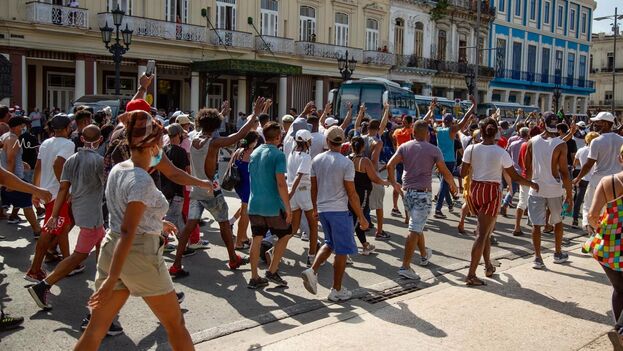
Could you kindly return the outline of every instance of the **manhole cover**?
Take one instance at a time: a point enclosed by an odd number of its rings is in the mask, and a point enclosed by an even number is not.
[[[360,299],[371,304],[375,304],[396,297],[404,295],[421,289],[414,283],[409,284],[405,284],[400,286],[393,287],[382,291],[370,291]]]

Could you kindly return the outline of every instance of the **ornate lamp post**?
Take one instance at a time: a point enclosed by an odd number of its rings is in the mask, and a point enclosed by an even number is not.
[[[555,83],[555,87],[553,91],[553,97],[555,105],[555,113],[558,113],[559,109],[559,101],[561,97],[562,92],[560,87],[562,78],[562,63],[560,59],[557,59],[556,62],[555,76],[554,77]]]
[[[112,55],[115,66],[115,94],[120,96],[120,66],[123,56],[129,49],[131,43],[133,31],[128,28],[128,24],[126,23],[125,29],[121,30],[120,29],[125,12],[120,9],[118,5],[112,12],[113,22],[114,28],[109,27],[107,21],[105,22],[105,26],[100,28],[102,39],[106,47]],[[115,39],[112,38],[112,32],[115,31]],[[111,45],[111,40],[115,42]]]
[[[476,78],[473,70],[470,70],[469,67],[465,76],[465,80],[469,95],[474,95],[475,87],[476,89],[476,84],[475,80]],[[477,67],[477,65],[475,69],[479,69]]]
[[[349,54],[347,50],[344,56],[340,56],[337,60],[338,64],[338,68],[343,80],[345,81],[350,79],[356,67],[357,62],[352,56],[349,61]]]

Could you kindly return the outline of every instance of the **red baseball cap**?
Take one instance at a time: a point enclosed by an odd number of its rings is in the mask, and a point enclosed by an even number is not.
[[[143,99],[137,99],[129,101],[126,105],[126,112],[139,111],[144,111],[148,113],[152,112],[151,111],[151,107],[149,103],[148,103]]]

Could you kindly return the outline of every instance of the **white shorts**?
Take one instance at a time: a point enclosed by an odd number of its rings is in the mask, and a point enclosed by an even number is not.
[[[528,206],[528,199],[530,187],[528,186],[520,185],[519,198],[517,206],[517,209],[526,210]]]
[[[292,211],[299,210],[299,209],[305,212],[309,211],[313,209],[313,204],[312,204],[310,188],[304,187],[299,186],[290,200],[290,207]]]

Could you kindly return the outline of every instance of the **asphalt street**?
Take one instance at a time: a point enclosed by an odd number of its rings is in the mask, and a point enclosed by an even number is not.
[[[306,243],[295,237],[291,240],[281,266],[282,277],[290,283],[287,289],[271,287],[257,291],[246,288],[251,273],[248,266],[236,272],[230,271],[226,265],[226,252],[218,231],[218,227],[205,212],[206,224],[202,228],[203,238],[210,240],[210,248],[184,260],[185,267],[191,274],[174,282],[177,291],[183,291],[187,297],[182,306],[187,326],[195,342],[204,341],[288,317],[297,319],[297,315],[311,311],[321,315],[329,312],[324,303],[331,285],[332,268],[329,263],[320,268],[320,292],[314,297],[303,288],[300,272],[305,269]],[[72,348],[80,334],[79,325],[87,310],[86,303],[93,290],[95,271],[94,253],[90,256],[84,273],[67,278],[54,287],[50,299],[53,309],[41,312],[25,289],[30,283],[23,279],[23,274],[29,267],[35,244],[26,221],[14,226],[1,221],[0,234],[7,238],[0,240],[0,300],[7,312],[25,317],[23,328],[0,334],[0,350],[67,350]],[[407,230],[402,218],[391,217],[391,190],[387,187],[385,199],[385,231],[392,235],[390,241],[374,241],[373,232],[369,231],[369,240],[377,246],[377,254],[369,256],[356,255],[352,257],[354,264],[348,267],[344,285],[349,289],[359,289],[357,296],[363,295],[367,289],[383,289],[403,283],[397,274],[401,259]],[[458,208],[452,214],[445,207],[446,220],[429,219],[426,230],[427,246],[433,249],[434,255],[428,267],[412,266],[424,279],[458,270],[468,265],[473,236],[457,234]],[[125,335],[106,338],[102,344],[102,350],[131,350],[168,349],[166,333],[144,302],[137,298],[130,298],[120,313],[119,321],[125,330]],[[509,218],[499,218],[495,233],[500,243],[493,248],[492,256],[501,263],[532,254],[530,235],[515,237],[511,236],[514,210],[509,210]],[[230,192],[227,196],[230,216],[239,206],[239,200]],[[577,238],[581,233],[565,225],[566,238]],[[553,235],[544,234],[544,248],[553,248]],[[466,232],[471,233],[475,226],[475,219],[467,219]],[[70,233],[72,248],[76,240],[77,229]],[[524,219],[524,233],[529,233]],[[167,261],[172,262],[172,256],[167,256]],[[44,266],[49,271],[54,267]]]

